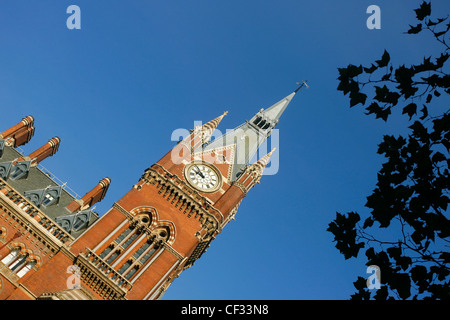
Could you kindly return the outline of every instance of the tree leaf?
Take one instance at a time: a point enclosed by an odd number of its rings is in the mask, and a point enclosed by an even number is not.
[[[340,75],[339,79],[352,78],[356,77],[357,76],[362,73],[363,70],[361,65],[359,66],[357,66],[350,64],[345,68],[338,68],[338,71]]]
[[[442,53],[441,53],[440,57],[436,58],[436,64],[438,68],[442,68],[444,64],[450,56],[450,54],[446,52]]]
[[[378,67],[383,67],[387,66],[390,60],[390,56],[388,52],[385,49],[384,52],[380,60],[376,60],[375,62],[377,63]]]
[[[409,268],[412,263],[412,259],[410,257],[406,256],[400,256],[402,257],[398,257],[396,261],[399,266],[400,266],[403,271],[405,271]]]
[[[364,112],[368,115],[372,114],[386,121],[390,114],[400,110],[410,118],[407,122],[395,122],[400,125],[406,123],[408,128],[399,128],[400,135],[385,135],[376,152],[387,159],[378,171],[376,186],[367,198],[366,206],[370,214],[361,226],[358,213],[337,216],[327,229],[335,235],[336,246],[346,259],[357,256],[361,248],[366,244],[365,257],[368,265],[378,265],[382,272],[383,288],[376,291],[367,290],[365,278],[358,279],[354,286],[359,290],[352,299],[390,299],[399,297],[403,299],[428,297],[433,299],[450,297],[450,272],[448,268],[450,253],[440,251],[440,245],[450,237],[450,221],[447,214],[450,203],[450,160],[447,155],[450,150],[450,114],[445,101],[436,101],[450,96],[450,77],[449,70],[450,52],[442,41],[447,40],[450,25],[448,17],[430,20],[431,3],[423,1],[415,13],[418,20],[409,26],[408,34],[418,34],[440,43],[432,55],[427,55],[423,47],[423,60],[415,64],[393,66],[389,53],[385,49],[380,59],[364,65],[369,67],[352,65],[339,69],[339,90],[349,95],[350,107],[362,103],[365,107]],[[401,229],[397,227],[395,217],[400,219]],[[387,239],[403,239],[393,243]],[[378,67],[388,69],[377,72]],[[425,28],[432,32],[421,33]],[[421,105],[416,101],[424,101]]]
[[[335,220],[331,222],[328,226],[327,231],[331,232],[334,236],[334,240],[336,243],[336,247],[344,256],[346,260],[352,257],[357,257],[359,250],[364,247],[364,242],[356,243],[356,225],[360,219],[359,215],[354,212],[350,212],[345,215],[341,214],[337,211]]]
[[[447,159],[441,152],[437,151],[436,151],[432,157],[432,161],[435,163],[442,161],[446,161]]]
[[[364,72],[371,74],[372,73],[378,68],[376,65],[372,64],[370,68],[366,68],[366,67],[363,68]]]
[[[422,25],[420,22],[418,25],[414,26],[414,27],[410,25],[410,29],[406,32],[409,34],[415,34],[419,33],[422,29]]]
[[[374,299],[379,300],[387,300],[388,296],[389,296],[388,287],[384,285],[380,287],[381,288],[377,290],[375,296],[374,294]]]
[[[364,230],[365,229],[369,227],[372,227],[374,222],[374,220],[370,217],[368,217],[365,221],[363,225]]]
[[[400,257],[402,253],[402,249],[399,247],[391,247],[386,250],[390,257],[396,260]]]
[[[431,2],[427,3],[424,1],[423,1],[419,8],[414,10],[416,12],[416,16],[418,20],[422,21],[423,19],[431,14]]]
[[[364,105],[367,98],[367,95],[358,91],[359,92],[352,91],[349,96],[350,98],[350,107],[352,107],[360,103],[363,105]]]
[[[412,116],[416,114],[417,109],[417,105],[415,103],[411,103],[409,104],[403,108],[403,110],[402,114],[408,114],[410,121],[412,117]]]
[[[428,138],[428,134],[427,130],[420,121],[416,121],[413,123],[414,124],[408,127],[413,130],[413,135],[421,140],[427,139]]]
[[[398,103],[398,99],[400,98],[400,94],[389,90],[385,84],[383,87],[375,86],[375,90],[376,94],[374,98],[376,100],[380,102],[383,102],[391,104],[394,106]]]
[[[411,293],[411,283],[409,274],[405,273],[396,273],[392,278],[389,283],[392,289],[395,289],[398,293],[401,299],[406,299],[410,297]]]
[[[422,116],[421,115],[420,119],[423,120],[428,117],[428,110],[426,106],[424,104],[422,110],[421,108]]]
[[[430,26],[434,26],[439,24],[446,20],[448,18],[438,18],[438,20],[436,21],[432,21],[431,19],[425,24],[430,27]]]
[[[443,252],[439,257],[440,259],[444,259],[445,264],[446,263],[450,263],[450,253],[448,252]]]

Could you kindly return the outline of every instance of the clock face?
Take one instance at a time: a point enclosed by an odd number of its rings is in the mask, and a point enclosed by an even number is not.
[[[216,191],[220,186],[220,179],[218,171],[210,165],[203,163],[192,163],[186,167],[185,174],[188,182],[196,188],[202,191],[209,192]]]

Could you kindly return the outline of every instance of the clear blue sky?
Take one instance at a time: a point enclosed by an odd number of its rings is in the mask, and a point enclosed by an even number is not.
[[[390,52],[392,63],[415,63],[436,50],[434,42],[417,41],[418,37],[402,34],[415,22],[414,10],[422,1],[353,0],[349,1],[320,0],[314,1],[282,0],[190,0],[30,1],[0,1],[0,132],[29,115],[35,116],[36,130],[33,140],[22,148],[29,154],[55,136],[62,138],[61,147],[55,156],[44,161],[43,165],[81,195],[88,191],[107,175],[113,180],[105,200],[95,207],[101,215],[137,182],[144,170],[163,156],[174,144],[170,139],[173,129],[193,127],[195,121],[208,121],[229,110],[220,127],[222,131],[233,128],[293,91],[298,80],[307,79],[311,87],[295,97],[280,120],[280,170],[275,176],[265,176],[244,200],[234,221],[227,226],[199,261],[173,282],[163,299],[346,299],[354,292],[353,283],[357,276],[366,277],[364,260],[345,260],[334,247],[332,235],[325,230],[337,212],[358,211],[363,215],[366,198],[375,186],[377,173],[384,159],[375,153],[384,133],[398,133],[404,123],[394,118],[387,124],[348,106],[348,98],[337,91],[337,68],[350,64],[367,64],[380,58],[385,48]],[[366,8],[373,3],[381,7],[381,30],[368,30]],[[67,6],[77,4],[81,9],[81,30],[67,30]],[[450,1],[432,1],[432,12],[450,12]]]

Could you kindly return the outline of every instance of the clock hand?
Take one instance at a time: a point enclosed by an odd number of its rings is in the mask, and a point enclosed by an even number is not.
[[[203,174],[202,174],[200,170],[196,165],[195,168],[197,168],[198,171],[195,173],[201,176],[203,178],[205,178]]]

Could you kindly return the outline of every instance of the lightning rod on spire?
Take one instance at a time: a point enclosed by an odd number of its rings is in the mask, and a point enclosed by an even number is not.
[[[299,82],[295,83],[298,85],[300,85],[295,91],[293,92],[296,93],[304,86],[307,88],[309,88],[309,86],[307,84],[307,80],[305,81],[306,80],[302,80],[302,84],[301,85],[300,84]]]

